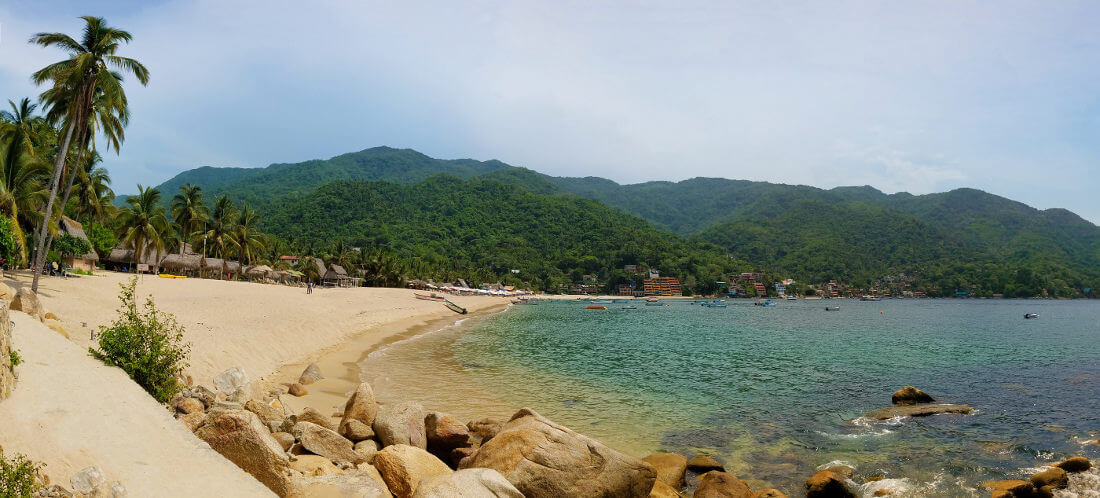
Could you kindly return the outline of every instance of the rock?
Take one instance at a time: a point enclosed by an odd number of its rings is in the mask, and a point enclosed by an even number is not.
[[[200,413],[204,412],[205,407],[201,400],[189,397],[180,397],[175,404],[175,409],[184,414]]]
[[[109,488],[110,494],[110,498],[123,498],[127,496],[127,492],[124,486],[120,482],[117,481],[110,483]]]
[[[452,450],[448,460],[452,467],[457,468],[461,467],[461,464],[463,460],[470,457],[476,453],[477,449],[470,447],[465,447],[463,448],[456,448]]]
[[[375,434],[371,426],[369,426],[358,420],[352,419],[347,421],[347,423],[342,425],[342,429],[340,433],[344,436],[353,441],[360,441],[373,438]]]
[[[480,445],[492,439],[503,428],[505,421],[492,418],[484,418],[476,421],[470,421],[467,425],[472,437]]]
[[[24,287],[19,289],[15,294],[10,303],[10,309],[16,311],[21,311],[37,319],[41,320],[43,315],[43,309],[36,295],[28,288]]]
[[[1042,488],[1049,486],[1055,489],[1065,489],[1068,485],[1068,479],[1067,472],[1063,469],[1059,467],[1053,467],[1044,471],[1037,473],[1030,478],[1030,482],[1037,488]]]
[[[654,486],[649,494],[649,498],[681,498],[681,494],[674,488],[670,486],[658,478],[654,483]]]
[[[257,415],[265,425],[275,422],[281,423],[285,417],[283,411],[275,408],[267,403],[254,399],[250,399],[242,406],[247,410]]]
[[[931,403],[935,401],[930,395],[912,386],[906,386],[893,393],[892,398],[892,404],[897,405],[913,405],[923,403]]]
[[[224,393],[229,401],[243,401],[248,399],[247,392],[250,381],[242,367],[234,367],[220,373],[214,377],[213,382],[215,387],[219,392]]]
[[[0,300],[11,302],[14,298],[16,293],[15,290],[5,283],[0,282]]]
[[[301,479],[300,484],[302,492],[300,496],[315,497],[369,498],[391,498],[391,493],[367,473],[352,473],[354,474],[334,475],[308,476]]]
[[[314,363],[310,363],[299,377],[298,383],[302,385],[309,385],[324,378],[320,371],[319,367]]]
[[[1089,470],[1092,466],[1091,462],[1086,457],[1076,456],[1065,460],[1055,465],[1055,466],[1064,470],[1069,473],[1074,473],[1083,472]]]
[[[419,404],[412,402],[406,402],[393,405],[387,405],[380,408],[374,421],[373,428],[383,447],[398,444],[404,444],[414,446],[423,449],[427,448],[424,424],[425,414],[423,408]]]
[[[857,495],[853,493],[848,489],[847,485],[842,477],[830,471],[823,470],[811,477],[805,484],[806,494],[807,498],[857,498]]]
[[[192,413],[179,415],[178,419],[183,425],[188,428],[191,432],[195,432],[205,421],[207,414],[200,412],[196,412]]]
[[[344,426],[351,420],[357,420],[368,426],[373,426],[378,413],[378,406],[371,386],[367,383],[361,383],[350,397],[346,403],[343,416],[339,425],[341,434],[344,432]]]
[[[200,385],[195,387],[190,390],[190,396],[201,401],[207,408],[216,401],[216,396],[214,392],[205,387]]]
[[[924,404],[920,405],[899,406],[879,409],[863,414],[862,418],[873,420],[884,420],[897,417],[917,417],[951,413],[958,414],[969,414],[974,410],[971,406],[963,404]]]
[[[845,479],[851,479],[854,474],[854,468],[846,465],[838,465],[836,466],[832,466],[821,470],[832,472]]]
[[[479,498],[483,497],[510,498],[524,498],[522,494],[496,470],[479,468],[461,470],[450,474],[440,475],[424,479],[420,483],[414,495],[417,498]]]
[[[45,312],[43,316],[43,320],[55,320],[60,322],[61,321],[59,317],[55,314],[52,312]]]
[[[405,498],[413,496],[417,487],[422,480],[436,476],[450,474],[454,471],[433,455],[421,448],[404,444],[396,444],[385,447],[377,453],[374,464],[381,474],[391,492],[399,498]]]
[[[373,463],[377,453],[379,450],[379,446],[378,442],[372,439],[368,439],[355,443],[354,450],[360,457],[363,462],[369,463]]]
[[[685,456],[673,453],[656,453],[643,458],[643,461],[647,462],[655,469],[658,479],[664,482],[674,488],[678,489],[683,486],[688,460]]]
[[[991,498],[1030,498],[1039,496],[1038,491],[1032,483],[1028,481],[1018,480],[1003,480],[1001,481],[991,481],[983,483],[982,487],[990,489],[991,493]]]
[[[428,414],[424,421],[427,444],[427,449],[433,454],[445,461],[449,460],[451,452],[456,448],[470,446],[470,434],[468,428],[453,416],[437,412],[433,412]]]
[[[106,487],[107,481],[101,470],[95,466],[90,466],[74,474],[70,479],[70,483],[74,491],[86,495],[91,495],[97,492],[101,492],[100,487]]]
[[[10,314],[6,303],[0,300],[0,402],[10,396],[15,386],[16,378],[14,367],[11,363],[11,357],[12,347]]]
[[[385,489],[387,493],[390,493],[388,487],[380,473],[375,466],[367,463],[361,463],[356,465],[356,469],[360,472],[367,474],[373,478],[381,487]],[[387,498],[391,498],[392,494],[387,494]]]
[[[566,496],[647,496],[652,489],[657,474],[649,464],[612,449],[601,443],[550,421],[529,409],[521,409],[503,427],[501,431],[481,446],[473,456],[463,461],[462,468],[479,467],[495,469],[503,475],[525,495],[531,498]]]
[[[310,422],[300,421],[292,428],[291,432],[302,446],[307,450],[315,454],[320,455],[335,461],[344,461],[358,464],[362,460],[354,450],[353,443],[331,430]]]
[[[693,498],[753,498],[754,494],[745,482],[732,475],[725,472],[717,471],[709,471],[702,475],[698,486],[693,494]]]
[[[219,412],[209,414],[205,423],[196,432],[197,436],[208,443],[213,449],[224,456],[246,472],[250,474],[278,495],[286,496],[291,489],[291,483],[288,476],[289,458],[278,441],[274,439],[255,414],[244,410]]]
[[[293,435],[287,432],[282,432],[281,431],[272,433],[272,437],[280,444],[284,451],[288,451],[295,443],[295,439]]]
[[[725,471],[724,467],[722,464],[711,457],[704,455],[697,455],[687,462],[687,469],[697,473],[704,473],[712,470]]]
[[[755,498],[789,498],[786,494],[779,490],[772,488],[760,490],[755,493]]]
[[[332,461],[325,457],[317,455],[298,455],[295,460],[290,461],[290,467],[306,476],[333,475],[343,474],[338,467],[332,463]]]
[[[305,407],[297,416],[297,422],[309,422],[323,427],[332,431],[337,429],[336,423],[329,417],[324,415],[317,410],[311,407]]]
[[[288,385],[288,393],[293,396],[300,397],[307,395],[308,391],[301,384],[297,383],[293,383]]]

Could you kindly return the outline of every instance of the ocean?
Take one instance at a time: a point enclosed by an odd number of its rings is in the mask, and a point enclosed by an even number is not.
[[[556,421],[639,457],[657,451],[712,455],[755,488],[776,487],[794,496],[815,469],[838,463],[852,465],[863,494],[886,488],[909,496],[989,496],[979,485],[986,480],[1025,478],[1040,467],[1075,454],[1100,459],[1100,445],[1090,444],[1100,433],[1100,303],[1093,301],[1007,300],[888,300],[873,302],[842,300],[779,301],[775,307],[760,307],[747,300],[729,300],[727,308],[709,308],[669,299],[669,306],[622,309],[626,304],[608,304],[608,310],[584,310],[585,302],[561,301],[520,307],[396,343],[374,352],[361,364],[364,379],[372,383],[382,399],[415,399],[430,407],[470,418],[506,415],[517,407],[529,407]],[[906,385],[916,386],[943,402],[972,404],[976,413],[869,422],[860,418],[861,413],[889,406],[892,392]],[[1074,482],[1077,496],[1100,496],[1100,484],[1095,472]],[[1024,320],[1024,313],[1040,313],[1039,319]],[[825,311],[825,306],[840,306],[840,311]],[[866,483],[868,476],[886,479]]]

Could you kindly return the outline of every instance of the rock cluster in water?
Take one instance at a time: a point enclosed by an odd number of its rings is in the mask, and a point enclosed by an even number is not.
[[[965,415],[973,412],[973,407],[963,404],[934,403],[935,399],[923,391],[912,386],[906,386],[893,393],[891,401],[895,406],[874,410],[863,414],[861,418],[873,420],[885,420],[897,417],[918,417],[952,413]]]

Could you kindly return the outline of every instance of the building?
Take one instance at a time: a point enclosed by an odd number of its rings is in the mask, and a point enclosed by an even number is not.
[[[682,292],[679,280],[674,277],[656,277],[654,278],[645,279],[643,283],[644,295],[649,296],[681,296]]]
[[[786,284],[783,282],[778,282],[775,284],[775,288],[778,296],[785,296],[786,294]]]
[[[753,287],[757,296],[761,297],[766,296],[767,292],[765,285],[763,283],[754,281],[753,283]]]
[[[90,272],[95,268],[96,263],[99,259],[98,255],[93,248],[87,253],[82,255],[66,256],[62,262],[65,266]],[[81,224],[63,215],[59,223],[60,232],[88,242],[91,247],[90,241],[83,230]]]
[[[632,296],[634,291],[634,285],[630,284],[619,284],[617,288],[617,295],[622,296]]]

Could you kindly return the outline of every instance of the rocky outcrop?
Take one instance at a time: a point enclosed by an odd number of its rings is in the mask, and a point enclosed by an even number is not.
[[[196,435],[218,452],[280,496],[286,496],[290,493],[292,484],[288,478],[289,459],[279,443],[271,435],[256,415],[247,410],[211,412],[202,426],[195,431]]]
[[[11,362],[11,352],[13,348],[11,341],[11,328],[8,308],[2,300],[0,303],[0,321],[0,400],[3,400],[10,396],[15,384],[15,377],[14,368]]]
[[[674,488],[679,489],[684,483],[684,479],[687,467],[688,459],[683,455],[672,453],[656,453],[643,458],[643,461],[647,462],[655,469],[658,479]]]
[[[451,474],[440,475],[422,480],[414,494],[414,498],[480,498],[484,497],[507,498],[523,498],[523,494],[498,472],[491,469],[478,468],[460,470]]]
[[[925,403],[931,403],[935,401],[932,397],[923,391],[912,386],[906,386],[893,393],[892,398],[892,404],[904,406]]]
[[[425,419],[425,429],[428,451],[445,461],[450,461],[452,451],[457,448],[471,446],[469,429],[453,416],[437,412],[431,412]]]
[[[379,409],[373,424],[373,429],[383,447],[398,444],[410,445],[422,449],[426,449],[427,445],[424,422],[426,414],[420,404],[412,402],[404,402],[394,405],[386,405]]]
[[[702,475],[699,484],[694,493],[693,497],[698,498],[754,498],[754,494],[745,482],[728,473],[719,471],[709,471]]]
[[[316,363],[311,363],[302,373],[299,378],[298,383],[302,385],[308,385],[320,380],[325,379],[321,373],[319,368]]]
[[[714,470],[721,471],[725,470],[723,465],[719,462],[711,457],[704,455],[698,455],[687,461],[687,469],[697,473],[703,473]]]
[[[315,454],[323,456],[334,461],[341,462],[360,463],[360,456],[356,453],[352,442],[341,436],[334,431],[310,422],[299,421],[292,429],[291,433],[305,449]]]
[[[1054,467],[1035,474],[1030,478],[1030,482],[1037,488],[1041,490],[1045,489],[1049,490],[1058,489],[1065,489],[1068,485],[1068,477],[1067,473],[1064,469],[1057,467]]]
[[[827,470],[823,470],[811,477],[805,484],[806,494],[807,498],[857,498],[857,495],[850,491],[842,476]]]
[[[463,461],[462,468],[489,468],[499,471],[528,498],[568,496],[647,496],[656,480],[656,472],[649,464],[614,450],[599,442],[552,422],[529,409],[520,409],[499,433],[486,443],[471,457]]]
[[[10,303],[10,309],[16,311],[21,311],[41,321],[44,315],[44,311],[36,294],[32,292],[29,288],[20,288],[15,294]]]
[[[963,404],[939,404],[930,404],[899,406],[884,408],[862,414],[862,418],[873,420],[884,420],[897,417],[918,417],[942,414],[961,414],[965,415],[973,412],[973,407]]]
[[[413,496],[422,480],[432,477],[451,474],[453,470],[440,460],[423,449],[405,444],[396,444],[384,448],[375,455],[374,466],[378,469],[391,492],[399,498],[407,498]]]
[[[1086,457],[1076,456],[1067,459],[1055,465],[1055,467],[1060,468],[1069,473],[1074,473],[1083,472],[1089,470],[1092,466],[1091,462]]]

